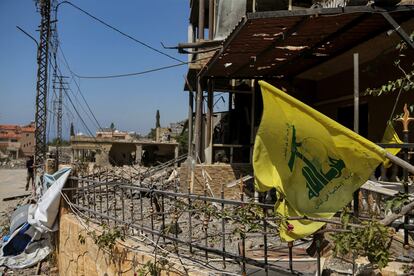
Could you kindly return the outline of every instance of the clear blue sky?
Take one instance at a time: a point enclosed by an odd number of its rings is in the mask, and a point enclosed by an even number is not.
[[[135,131],[145,134],[155,125],[155,110],[160,109],[162,125],[184,119],[187,114],[187,93],[183,91],[184,77],[187,68],[184,66],[134,77],[100,80],[80,79],[80,85],[84,95],[101,124],[108,127],[113,121],[118,129]],[[88,17],[68,5],[61,5],[58,14],[58,29],[61,46],[73,71],[80,75],[107,75],[134,72],[177,63],[177,62],[150,50],[120,35]],[[0,123],[24,124],[34,119],[36,86],[36,47],[33,41],[17,30],[16,24],[38,39],[39,35],[36,30],[40,22],[40,15],[36,12],[35,3],[31,0],[0,0]],[[70,0],[75,4],[131,35],[159,49],[161,41],[168,45],[174,45],[186,41],[189,7],[189,0],[156,0],[146,1],[126,0],[122,1],[92,0]],[[74,121],[77,131],[86,132],[77,118],[73,119],[64,111],[64,134],[67,135],[70,121]],[[185,55],[180,55],[174,50],[163,50],[182,60],[188,59]],[[79,106],[79,110],[92,131],[96,129]],[[49,134],[51,139],[54,135],[54,126],[50,126]],[[69,81],[71,87],[76,92],[76,87],[73,82]],[[66,69],[62,61],[59,67]],[[65,75],[69,75],[68,70],[63,70]],[[49,122],[53,121],[49,113]]]

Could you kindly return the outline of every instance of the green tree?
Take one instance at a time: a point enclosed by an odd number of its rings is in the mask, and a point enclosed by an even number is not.
[[[155,140],[156,134],[156,130],[155,128],[151,128],[150,132],[147,134],[147,138],[150,139]]]
[[[184,130],[186,131],[181,132],[181,134],[175,137],[175,138],[179,145],[179,152],[180,154],[184,154],[188,152],[188,130]]]
[[[160,114],[159,110],[157,110],[156,115],[156,128],[162,127],[160,125]]]
[[[70,128],[70,136],[75,136],[74,126],[73,123],[71,123]]]
[[[64,140],[64,139],[60,141],[60,142],[59,144],[59,140],[58,138],[54,138],[53,140],[48,142],[48,145],[51,146],[58,146],[56,145],[63,146],[69,146],[70,144],[70,142],[66,140]]]
[[[111,122],[110,127],[110,128],[113,132],[115,130],[115,126],[113,122]]]

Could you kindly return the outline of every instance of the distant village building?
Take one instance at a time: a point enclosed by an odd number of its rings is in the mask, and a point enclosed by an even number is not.
[[[0,125],[0,152],[2,155],[6,155],[13,159],[34,155],[35,147],[35,126],[33,122],[25,126],[13,125]]]
[[[90,162],[95,163],[100,166],[104,166],[109,165],[118,166],[140,164],[147,165],[170,160],[178,156],[178,144],[174,140],[160,139],[153,141],[146,139],[138,139],[134,137],[133,133],[130,133],[109,128],[104,128],[97,131],[95,137],[80,135],[71,136],[70,142],[72,149],[72,161],[79,162]]]
[[[102,128],[96,132],[96,137],[99,138],[112,138],[118,140],[131,140],[133,139],[128,132],[125,132],[114,129],[108,128]]]
[[[183,131],[185,125],[185,121],[180,121],[182,122],[170,123],[169,127],[157,127],[156,130],[156,134],[155,139],[157,142],[161,142],[176,141],[176,139],[175,138],[179,136]]]

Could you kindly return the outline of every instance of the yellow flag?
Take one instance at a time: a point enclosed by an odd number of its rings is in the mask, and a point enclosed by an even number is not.
[[[383,143],[398,144],[403,144],[395,130],[392,124],[392,122],[388,121],[387,126],[385,130],[385,132],[381,142]],[[386,150],[390,153],[394,155],[396,155],[400,152],[401,148],[386,148]],[[391,166],[391,162],[387,159],[384,163],[384,167],[388,168]]]
[[[276,210],[285,217],[300,216],[323,218],[330,218],[339,210],[351,201],[353,192],[359,188],[369,177],[378,165],[385,160],[385,150],[280,90],[265,82],[260,81],[264,106],[262,120],[256,137],[253,163],[255,175],[256,188],[263,192],[274,187],[285,199],[277,206]],[[322,227],[323,223],[300,220],[291,220],[280,228],[280,235],[286,242],[310,235]]]

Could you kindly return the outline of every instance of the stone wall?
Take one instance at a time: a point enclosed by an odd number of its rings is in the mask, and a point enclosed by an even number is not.
[[[63,276],[80,275],[94,276],[131,275],[140,275],[140,270],[147,262],[154,263],[154,259],[150,254],[133,252],[130,248],[137,248],[141,251],[152,252],[153,248],[148,248],[145,244],[126,239],[125,242],[119,241],[111,252],[106,252],[98,247],[75,216],[62,208],[60,215],[60,226],[57,251],[59,271],[59,275]],[[176,272],[182,267],[171,265],[168,270],[162,271],[161,275],[182,275],[183,273]],[[197,268],[197,272],[190,267],[188,275],[208,275],[208,272],[203,273],[202,269]],[[89,228],[99,234],[99,227],[90,222],[88,222]],[[80,236],[85,238],[84,243],[80,242]]]
[[[253,174],[253,169],[251,164],[218,164],[206,165],[196,165],[195,170],[195,179],[193,189],[194,194],[204,194],[204,186],[206,182],[205,179],[208,178],[208,183],[211,188],[214,197],[220,197],[222,184],[224,187],[224,198],[239,199],[240,197],[240,189],[238,185],[228,188],[227,184],[244,176]],[[190,184],[190,171],[187,164],[182,164],[180,168],[180,181],[183,191],[187,191],[188,187]],[[206,172],[203,178],[203,170]]]

